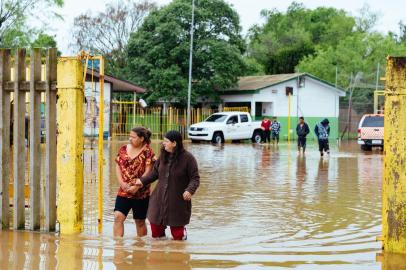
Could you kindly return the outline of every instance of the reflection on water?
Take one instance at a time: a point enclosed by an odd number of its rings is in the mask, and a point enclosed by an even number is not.
[[[40,265],[40,269],[196,269],[222,269],[227,268],[250,269],[280,269],[285,268],[308,269],[382,269],[401,269],[406,266],[406,257],[390,255],[381,256],[382,263],[376,261],[376,253],[380,253],[380,243],[375,242],[375,237],[381,234],[381,181],[383,157],[381,152],[363,153],[355,143],[343,143],[339,148],[335,147],[329,157],[320,158],[316,145],[309,145],[305,156],[297,154],[296,146],[276,145],[229,144],[218,146],[207,144],[187,145],[188,149],[197,157],[201,174],[201,186],[193,200],[192,223],[188,226],[189,238],[186,242],[153,240],[149,237],[137,238],[131,214],[125,224],[125,239],[116,242],[112,236],[113,208],[118,185],[114,172],[114,159],[120,144],[110,143],[105,150],[103,235],[97,235],[86,232],[78,236],[58,236],[21,232],[17,233],[4,231],[0,232],[1,241],[0,268],[22,269]],[[85,213],[95,214],[95,189],[86,188]],[[158,152],[159,144],[154,144],[154,150]]]

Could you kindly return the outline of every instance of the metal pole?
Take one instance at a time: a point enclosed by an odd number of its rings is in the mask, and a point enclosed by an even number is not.
[[[335,88],[337,88],[338,73],[338,68],[336,65],[335,78]]]
[[[136,92],[133,92],[133,110],[132,117],[133,119],[132,124],[132,128],[136,127],[135,126],[135,122],[136,106]]]
[[[339,138],[339,114],[338,116],[339,112],[337,115],[337,98],[338,98],[336,94],[334,98],[335,100],[334,106],[335,106],[334,110],[335,114],[335,118],[337,119],[337,141]],[[336,66],[335,75],[335,88],[336,88],[335,90],[337,90],[338,71],[338,66]],[[336,91],[334,92],[337,93]]]
[[[290,124],[291,120],[291,94],[289,94],[288,97],[288,144],[290,144],[290,136],[291,122]]]
[[[379,61],[377,67],[376,82],[376,90],[375,88],[376,92],[378,90],[379,76],[380,71],[379,73],[380,69],[380,64]]]
[[[376,81],[376,85],[374,95],[374,113],[375,115],[378,111],[378,91],[377,93],[378,89],[379,77],[379,72],[380,66],[379,61],[377,66]]]
[[[406,176],[405,172],[406,164],[406,141],[405,124],[404,120],[406,117],[406,90],[404,86],[406,85],[406,57],[387,57],[385,88],[385,110],[384,125],[385,129],[384,136],[384,146],[386,150],[384,156],[384,168],[382,198],[382,225],[385,254],[390,253],[399,253],[406,254],[406,225],[405,221],[406,205]]]
[[[194,25],[194,16],[195,2],[196,1],[192,0],[192,18],[190,30],[190,46],[189,65],[189,74],[188,91],[187,110],[187,130],[189,129],[191,122],[190,124],[191,118],[191,97],[192,77],[192,65],[193,45]]]
[[[100,57],[96,57],[100,60],[99,75],[100,90],[99,107],[99,127],[98,132],[99,130],[98,143],[98,232],[101,233],[102,231],[103,204],[103,174],[104,156],[103,151],[104,143],[103,145],[104,135],[104,59],[101,55]]]

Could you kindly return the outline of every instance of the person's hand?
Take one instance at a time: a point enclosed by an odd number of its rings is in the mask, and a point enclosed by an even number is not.
[[[142,188],[143,186],[143,184],[139,178],[137,178],[135,184],[135,186],[139,187],[137,188]]]
[[[131,187],[127,190],[127,193],[134,194],[139,190],[139,187],[134,185],[133,186],[129,186]]]
[[[121,186],[121,189],[125,191],[125,192],[129,192],[128,191],[131,186],[127,183],[123,183]]]
[[[183,193],[183,199],[186,201],[190,201],[192,197],[192,194],[190,192],[186,191]]]

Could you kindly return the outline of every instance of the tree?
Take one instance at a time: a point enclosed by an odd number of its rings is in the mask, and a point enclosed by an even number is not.
[[[345,11],[332,8],[321,7],[314,10],[306,9],[302,3],[293,2],[288,8],[285,14],[275,9],[262,11],[261,15],[267,20],[263,26],[255,25],[249,30],[249,56],[252,57],[265,67],[265,72],[270,74],[281,73],[290,73],[294,72],[295,67],[303,57],[313,54],[319,46],[325,48],[331,45],[334,46],[342,39],[351,34],[355,25],[355,20],[346,14]]]
[[[356,27],[357,31],[364,33],[369,32],[371,32],[375,26],[379,18],[379,17],[378,13],[374,12],[371,10],[369,5],[365,3],[363,7],[359,10],[360,15],[356,18]]]
[[[126,63],[126,48],[131,33],[137,30],[140,25],[149,12],[156,6],[147,0],[136,2],[129,0],[122,0],[107,5],[105,11],[93,16],[90,12],[80,15],[74,19],[73,34],[74,40],[73,47],[79,50],[85,50],[95,54],[100,54],[106,57],[106,71],[112,75],[119,77],[123,77],[122,70]]]
[[[401,20],[399,23],[399,28],[400,32],[399,37],[399,42],[402,43],[406,44],[406,26]]]
[[[185,104],[187,98],[189,59],[190,33],[191,16],[192,12],[191,1],[187,0],[175,0],[170,4],[153,12],[147,17],[138,31],[131,36],[128,48],[129,73],[132,80],[148,89],[147,98],[149,102],[160,100]],[[245,43],[241,36],[241,28],[239,22],[239,17],[235,10],[222,0],[199,0],[195,10],[195,30],[194,34],[192,102],[196,102],[198,96],[201,101],[208,100],[215,101],[219,100],[218,90],[228,89],[237,83],[239,75],[243,74],[245,66],[242,55],[245,49]]]
[[[57,48],[57,43],[55,39],[55,36],[51,36],[43,32],[39,32],[39,33],[36,38],[31,44],[31,47],[34,48]],[[44,57],[46,57],[47,53],[46,51],[42,51],[43,58]],[[58,50],[57,55],[59,56],[62,54],[61,51]]]
[[[64,0],[6,0],[0,2],[0,45],[3,47],[15,47],[19,46],[21,47],[28,46],[32,38],[38,31],[34,28],[27,26],[27,17],[38,17],[37,14],[46,15],[51,13],[57,17],[60,16],[48,8],[53,7],[59,7],[63,6]]]
[[[382,75],[385,69],[387,55],[406,55],[406,44],[398,44],[392,35],[384,35],[379,33],[357,32],[339,42],[336,47],[331,46],[327,48],[319,48],[314,55],[308,56],[301,60],[297,68],[302,72],[307,72],[327,81],[334,82],[336,74],[336,67],[338,68],[339,74],[337,81],[338,85],[344,88],[355,87],[353,98],[355,102],[364,106],[368,103],[372,104],[373,96],[373,91],[375,90],[377,67],[379,62],[380,68],[380,74]],[[353,85],[355,74],[362,74],[362,76],[357,84]]]
[[[57,43],[55,39],[55,36],[51,36],[42,32],[40,32],[37,37],[32,43],[31,45],[32,47],[49,48],[53,48],[57,47]]]

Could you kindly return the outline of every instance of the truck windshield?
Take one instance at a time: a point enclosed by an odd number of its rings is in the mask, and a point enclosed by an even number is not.
[[[362,127],[383,127],[384,125],[384,117],[380,116],[366,116],[362,124]]]
[[[226,115],[219,114],[216,114],[212,115],[205,120],[205,122],[224,122],[227,117]]]

